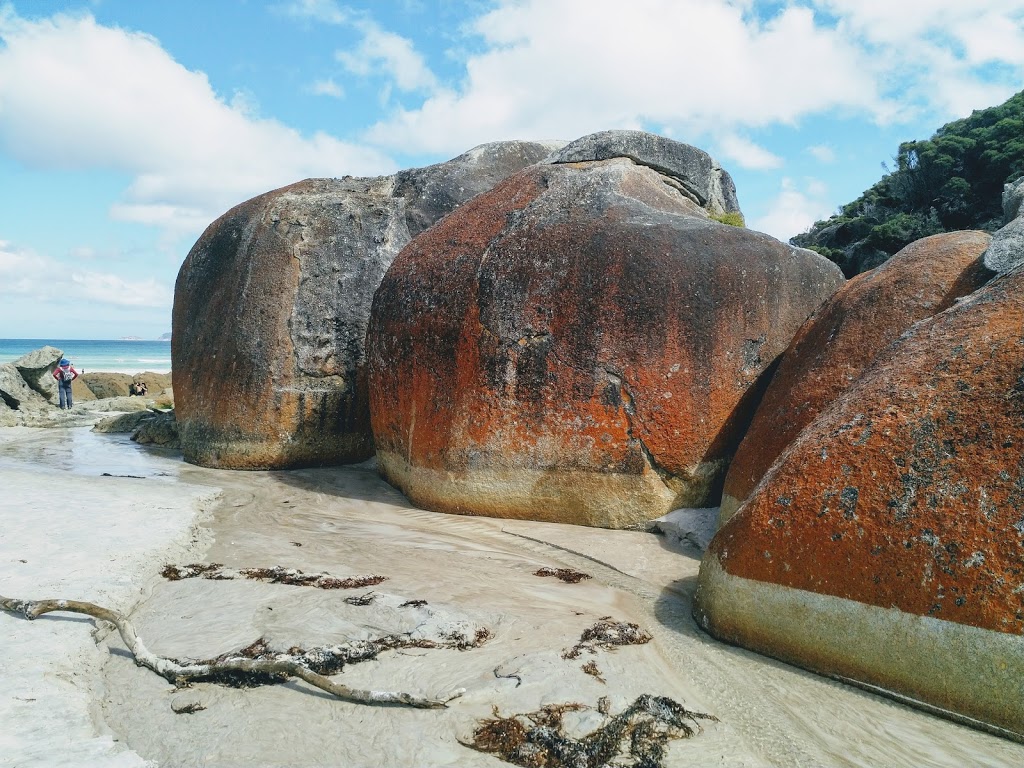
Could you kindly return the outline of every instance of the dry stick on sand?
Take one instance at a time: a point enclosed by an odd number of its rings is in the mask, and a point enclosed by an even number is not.
[[[84,601],[53,599],[29,601],[0,596],[0,609],[20,615],[30,621],[44,614],[58,611],[84,614],[113,624],[133,656],[137,665],[146,667],[175,684],[220,673],[235,672],[257,675],[282,675],[296,677],[344,701],[372,705],[401,705],[418,708],[443,708],[450,701],[462,695],[464,690],[458,689],[442,699],[429,699],[402,692],[362,690],[339,684],[292,660],[258,660],[242,657],[224,659],[200,664],[182,664],[175,660],[154,654],[147,649],[130,621],[118,612]]]

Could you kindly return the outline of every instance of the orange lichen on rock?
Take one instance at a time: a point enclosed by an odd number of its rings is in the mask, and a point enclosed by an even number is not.
[[[717,534],[710,548],[728,573],[1003,632],[1024,633],[1024,271],[1019,271],[984,288],[958,306],[915,327],[795,441],[734,519]]]
[[[681,505],[699,506],[716,497],[724,470],[761,391],[761,377],[808,314],[843,281],[838,270],[815,254],[789,247],[765,235],[716,223],[653,170],[618,158],[601,162],[538,166],[522,171],[452,214],[412,242],[396,259],[375,298],[367,341],[373,429],[382,473],[420,506],[441,511],[570,522],[609,527],[639,525]]]
[[[703,626],[718,637],[818,670],[870,683],[1024,736],[1024,710],[1018,692],[1024,661],[1020,636],[1024,631],[1024,267],[995,280],[951,308],[916,325],[877,358],[867,371],[792,442],[737,513],[718,531],[702,563],[694,612]]]
[[[993,274],[980,261],[992,237],[978,230],[934,235],[908,245],[879,268],[857,276],[834,294],[801,328],[785,353],[728,471],[723,492],[722,519],[728,519],[745,499],[794,437],[856,379],[874,359],[913,324],[948,308],[955,300],[976,290]]]

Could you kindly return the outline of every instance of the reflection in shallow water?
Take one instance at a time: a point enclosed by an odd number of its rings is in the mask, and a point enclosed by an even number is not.
[[[164,449],[143,447],[131,441],[127,434],[111,434],[97,433],[85,428],[54,428],[33,430],[33,434],[20,433],[15,441],[0,432],[0,470],[9,467],[43,472],[53,470],[87,476],[114,475],[128,475],[178,480],[183,463],[178,452]]]

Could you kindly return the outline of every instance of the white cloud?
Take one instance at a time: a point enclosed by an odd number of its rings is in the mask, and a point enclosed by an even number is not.
[[[383,29],[371,21],[361,19],[354,24],[363,36],[360,45],[352,51],[337,51],[335,57],[350,73],[365,76],[378,72],[393,80],[395,86],[404,91],[436,88],[436,78],[412,43],[407,39]]]
[[[783,159],[764,148],[747,139],[734,134],[729,134],[718,139],[718,148],[723,157],[733,160],[740,167],[751,170],[768,170],[780,168],[784,163]]]
[[[170,309],[173,294],[172,287],[153,278],[132,281],[115,274],[84,269],[24,249],[20,249],[7,242],[0,242],[0,296],[27,299],[44,307],[58,305],[80,307],[82,302],[120,307]]]
[[[836,158],[835,150],[829,145],[820,144],[808,147],[807,152],[820,162],[828,164],[835,162]]]
[[[309,88],[310,92],[315,95],[322,95],[340,99],[344,97],[344,89],[331,78],[330,78],[315,81]]]
[[[465,80],[456,87],[437,91],[415,109],[399,109],[369,130],[368,137],[385,146],[415,151],[450,152],[482,142],[506,138],[573,138],[595,130],[650,125],[668,126],[681,137],[721,130],[794,122],[809,112],[844,107],[886,115],[893,109],[880,95],[862,53],[835,30],[818,26],[810,8],[786,7],[766,25],[744,14],[742,7],[709,0],[634,0],[626,14],[614,0],[507,0],[474,21],[470,29],[483,40],[485,51],[467,57]]]
[[[288,15],[299,18],[306,18],[329,24],[345,24],[349,19],[350,15],[348,11],[344,9],[334,0],[295,0],[282,6],[282,10]]]
[[[1003,100],[1018,88],[1024,73],[1024,4],[1019,0],[906,0],[809,0],[809,4],[779,4],[777,14],[765,21],[756,11],[769,6],[743,0],[632,0],[627,14],[616,0],[496,0],[494,7],[465,26],[483,45],[467,46],[464,80],[433,91],[420,104],[404,104],[367,131],[369,140],[405,151],[454,152],[481,142],[506,138],[573,138],[598,129],[653,126],[694,143],[773,124],[796,124],[807,116],[830,113],[865,117],[881,124],[928,117],[945,120]],[[991,65],[1014,68],[1020,74],[992,80]],[[737,149],[737,154],[764,168],[772,161]]]
[[[827,218],[832,210],[826,199],[827,190],[824,184],[814,179],[805,179],[801,189],[792,178],[783,178],[779,193],[765,214],[757,219],[747,223],[752,229],[764,232],[784,241],[806,230],[817,221]]]
[[[134,177],[122,200],[111,211],[115,217],[157,225],[175,234],[195,234],[229,207],[256,194],[311,176],[371,175],[394,170],[394,163],[377,151],[319,134],[307,137],[275,120],[254,118],[255,103],[241,91],[229,104],[213,90],[204,73],[189,71],[176,62],[149,35],[101,26],[91,16],[59,16],[39,21],[26,21],[7,11],[0,20],[0,146],[27,166],[41,168],[118,170]]]

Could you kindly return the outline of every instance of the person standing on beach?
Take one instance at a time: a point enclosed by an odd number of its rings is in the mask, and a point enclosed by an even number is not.
[[[62,410],[72,408],[72,382],[77,378],[79,374],[68,359],[62,358],[59,363],[58,367],[54,370],[53,375],[58,382],[59,396],[59,406]]]

